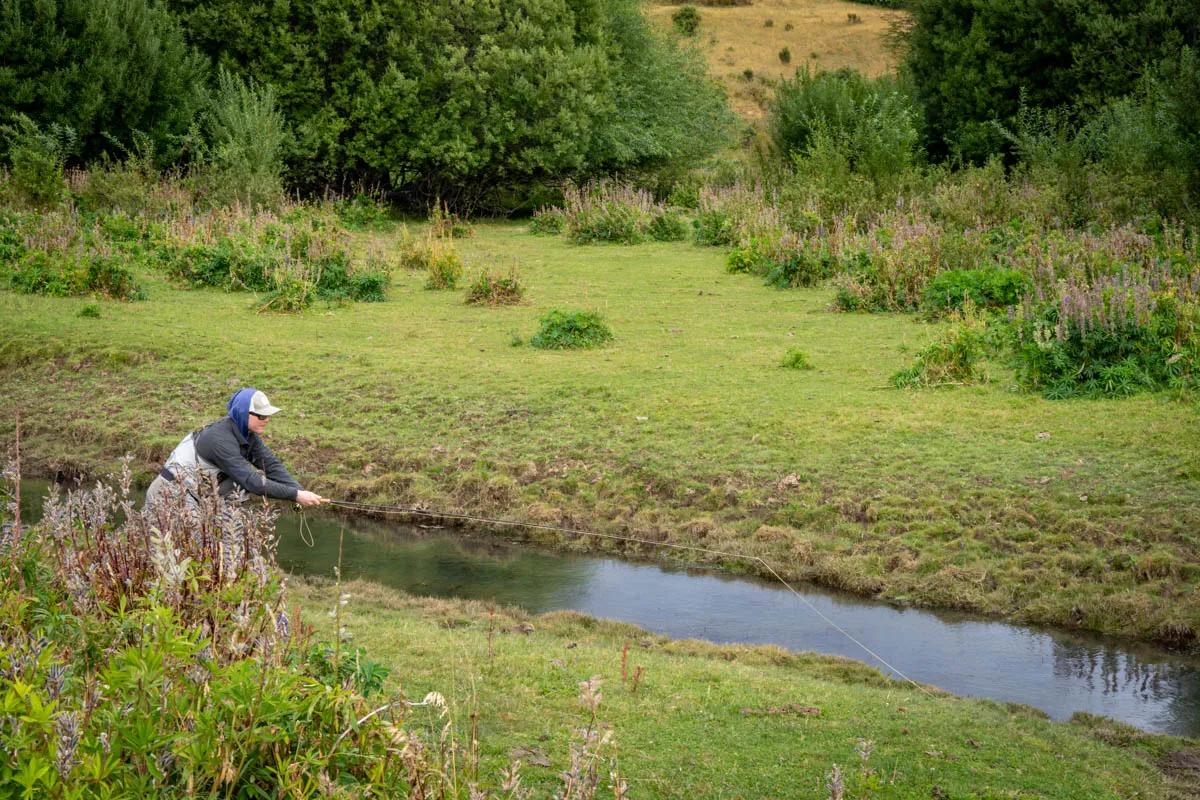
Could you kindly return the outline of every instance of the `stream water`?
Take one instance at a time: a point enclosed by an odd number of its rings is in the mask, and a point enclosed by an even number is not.
[[[307,514],[312,546],[301,535],[298,515],[286,514],[280,518],[278,560],[283,569],[296,574],[332,576],[337,563],[339,532],[343,532],[342,574],[345,579],[364,579],[420,595],[484,600],[522,607],[533,613],[565,609],[629,622],[675,638],[700,638],[723,643],[759,643],[851,657],[888,671],[779,584],[702,570],[543,550],[493,537],[480,537],[362,518]],[[909,677],[960,694],[1028,704],[1062,720],[1081,710],[1112,717],[1149,731],[1200,736],[1200,657],[1080,633],[1018,625],[956,613],[903,608],[801,585],[806,600]],[[26,497],[45,492],[45,483],[26,486]]]

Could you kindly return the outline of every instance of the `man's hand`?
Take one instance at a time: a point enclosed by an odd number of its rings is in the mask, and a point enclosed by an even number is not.
[[[295,502],[304,507],[318,506],[323,503],[328,503],[329,499],[312,492],[303,490],[298,490]]]

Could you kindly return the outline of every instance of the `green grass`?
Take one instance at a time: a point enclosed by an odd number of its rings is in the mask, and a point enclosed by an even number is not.
[[[652,636],[632,626],[561,612],[531,618],[517,611],[464,602],[414,598],[370,584],[353,583],[340,588],[352,596],[340,619],[358,646],[393,670],[390,688],[417,700],[432,690],[446,695],[465,740],[471,712],[476,713],[485,775],[496,775],[516,751],[524,757],[523,779],[534,789],[551,785],[555,774],[566,767],[570,731],[587,721],[577,699],[579,682],[599,675],[603,681],[599,720],[612,726],[620,767],[635,798],[829,797],[824,780],[835,763],[847,774],[847,797],[860,798],[1180,798],[1197,788],[1183,777],[1174,782],[1155,767],[1165,755],[1193,745],[1186,740],[1140,734],[1121,724],[1086,717],[1073,724],[1053,723],[1026,707],[924,693],[847,659],[790,653],[774,647],[723,646]],[[330,584],[294,582],[290,593],[319,636],[332,636],[333,621],[327,614],[339,594]],[[418,709],[409,714],[409,728],[427,725],[439,730],[444,721]],[[818,716],[760,713],[791,704],[819,708]],[[856,751],[859,739],[872,740],[875,750],[864,766]],[[635,691],[631,679],[639,666],[643,672]]]
[[[185,432],[221,415],[231,391],[255,384],[285,410],[272,423],[267,439],[308,487],[335,496],[586,526],[761,556],[794,576],[893,600],[966,609],[1195,646],[1200,620],[1200,439],[1195,405],[1160,394],[1119,400],[1050,401],[1016,391],[1001,368],[989,384],[921,391],[891,389],[889,379],[941,330],[905,315],[830,314],[830,290],[775,290],[724,270],[724,252],[681,244],[578,246],[528,233],[522,224],[482,224],[473,238],[456,241],[468,270],[499,260],[520,265],[528,303],[499,309],[466,305],[461,292],[424,292],[424,274],[400,272],[387,302],[312,310],[302,315],[258,315],[250,295],[173,288],[161,275],[138,274],[150,298],[140,303],[103,302],[99,318],[78,316],[87,301],[0,293],[0,434],[11,434],[16,411],[22,412],[27,466],[35,473],[96,474],[130,451],[143,477],[149,477]],[[597,311],[616,337],[597,351],[546,351],[510,345],[535,333],[539,317],[554,306]],[[793,346],[810,355],[814,370],[780,370],[780,354]],[[358,234],[359,245],[390,246],[395,233]]]

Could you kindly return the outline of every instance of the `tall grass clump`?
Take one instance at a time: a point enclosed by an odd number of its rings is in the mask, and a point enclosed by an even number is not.
[[[466,291],[466,304],[484,305],[495,306],[520,304],[525,298],[525,287],[515,266],[505,272],[495,269],[482,269]]]
[[[581,244],[600,242],[635,244],[653,240],[671,241],[684,238],[686,230],[680,212],[656,202],[650,193],[627,184],[604,181],[587,183],[584,187],[568,186],[564,191],[564,229],[571,241]]]
[[[896,387],[926,387],[977,383],[986,380],[987,376],[980,362],[987,353],[986,319],[975,312],[969,302],[963,311],[952,315],[953,324],[936,340],[918,353],[912,365],[894,374],[891,380]]]
[[[1164,267],[1095,277],[1070,275],[1027,295],[1021,306],[1011,311],[1014,359],[1020,383],[1051,398],[1079,396],[1122,396],[1149,390],[1195,388],[1200,370],[1200,277],[1194,272],[1177,275]]]
[[[44,211],[39,213],[0,210],[0,272],[9,288],[25,293],[59,297],[95,295],[121,300],[145,300],[145,293],[127,263],[125,248],[110,237],[102,225],[90,222],[73,210]]]
[[[787,230],[778,208],[766,198],[762,188],[740,184],[729,187],[703,187],[698,194],[696,211],[693,221],[693,237],[696,244],[710,246],[729,246],[757,239],[775,239]]]
[[[560,234],[564,231],[566,223],[565,213],[561,208],[549,206],[542,206],[535,211],[530,221],[529,228],[531,233],[554,235]]]
[[[348,646],[336,612],[348,595],[330,596],[339,625],[332,642],[316,642],[289,599],[275,559],[274,511],[263,504],[229,502],[203,487],[191,498],[180,481],[150,509],[137,509],[129,498],[130,475],[126,469],[116,486],[103,483],[47,498],[43,522],[28,528],[13,517],[20,497],[0,509],[0,705],[4,710],[4,748],[0,749],[0,796],[82,800],[118,797],[293,797],[362,796],[508,798],[520,783],[519,762],[490,777],[478,767],[481,748],[474,729],[463,735],[446,698],[436,691],[411,699],[385,685],[390,670]],[[573,738],[559,796],[594,797],[600,775],[616,769],[611,734],[598,720],[599,680],[581,684],[582,731]]]
[[[585,349],[598,347],[612,340],[614,335],[598,313],[582,311],[566,311],[553,308],[539,319],[539,330],[528,340],[531,346],[542,349]]]

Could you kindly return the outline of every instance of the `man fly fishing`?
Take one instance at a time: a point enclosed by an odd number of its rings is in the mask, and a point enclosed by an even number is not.
[[[202,481],[211,481],[217,485],[219,493],[223,498],[239,488],[250,494],[295,502],[304,507],[316,506],[329,501],[320,495],[303,489],[261,438],[271,417],[281,410],[271,404],[263,392],[249,386],[238,391],[229,399],[226,416],[197,431],[188,434],[173,451],[147,491],[146,508],[151,510],[176,483],[194,499],[202,488]]]

